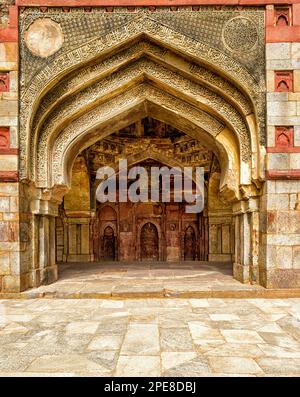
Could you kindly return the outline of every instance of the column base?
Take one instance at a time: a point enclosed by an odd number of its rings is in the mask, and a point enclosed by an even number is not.
[[[233,276],[234,278],[242,283],[249,283],[250,280],[249,275],[249,266],[245,266],[240,264],[234,263],[233,264]]]
[[[54,282],[58,279],[58,268],[56,264],[55,265],[49,266],[43,269],[35,269],[31,271],[28,275],[29,281],[30,279],[29,284],[25,289],[30,288],[34,288],[38,287],[42,285],[46,285],[50,284]]]

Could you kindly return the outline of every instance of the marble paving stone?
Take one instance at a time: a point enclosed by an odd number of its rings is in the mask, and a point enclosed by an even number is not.
[[[6,320],[4,321],[6,322],[13,322],[24,323],[32,321],[36,316],[31,314],[8,314],[4,316],[5,318],[0,321]]]
[[[193,343],[189,329],[187,328],[162,328],[160,331],[160,342],[161,350],[164,351],[176,352],[177,351],[189,351],[193,349]]]
[[[205,356],[228,357],[232,356],[241,357],[251,358],[260,357],[264,355],[263,350],[259,346],[263,346],[263,344],[258,346],[256,344],[243,344],[239,343],[235,344],[231,343],[225,343],[223,344],[208,350],[204,353]]]
[[[209,317],[210,317],[212,321],[228,321],[239,320],[239,316],[238,316],[234,314],[229,314],[225,313],[223,314],[210,314]]]
[[[259,332],[266,332],[277,333],[281,333],[285,332],[283,330],[278,324],[272,323],[273,324],[269,324],[265,325],[258,329]]]
[[[220,346],[223,346],[225,343],[224,338],[223,340],[219,339],[221,340],[209,340],[201,338],[202,339],[194,339],[193,341],[195,346],[195,350],[201,355],[210,351],[211,351]]]
[[[127,332],[125,335],[124,341],[121,348],[121,355],[156,355],[160,352],[159,341],[159,337],[158,326],[153,324],[136,324],[134,323],[129,325]]]
[[[159,299],[135,299],[124,300],[100,299],[50,299],[4,300],[0,301],[2,312],[8,315],[5,324],[0,329],[0,376],[6,375],[49,376],[56,374],[60,376],[249,376],[300,376],[300,335],[298,314],[300,309],[300,299],[205,299],[175,299]]]
[[[209,307],[209,304],[207,299],[190,299],[189,301],[192,307],[196,308],[203,307]]]
[[[94,351],[96,350],[88,352],[88,353],[86,357],[90,360],[100,365],[105,368],[109,371],[114,371],[116,367],[119,356],[118,352],[116,351]]]
[[[297,318],[291,316],[287,316],[277,321],[278,326],[279,325],[283,332],[285,332],[290,335],[295,339],[300,342],[300,320]],[[299,311],[300,313],[300,309],[299,307]]]
[[[101,307],[106,308],[117,308],[119,309],[124,307],[124,303],[123,301],[115,300],[104,300],[101,305]]]
[[[120,336],[101,335],[103,336],[98,336],[92,340],[88,346],[87,350],[119,350],[121,345],[122,339],[124,339]]]
[[[128,323],[127,321],[121,321],[120,319],[120,322],[112,321],[107,321],[99,322],[99,325],[97,330],[96,335],[124,335],[127,329]]]
[[[275,375],[286,375],[293,374],[299,376],[300,376],[300,359],[298,358],[275,358],[263,357],[265,358],[261,358],[257,359],[258,364],[263,370],[266,374],[270,374],[271,373]]]
[[[120,376],[118,377],[124,376],[128,377],[129,376],[144,377],[159,376],[161,375],[160,362],[160,356],[124,356],[120,355],[115,372],[115,376]]]
[[[25,334],[28,332],[28,328],[25,327],[16,323],[10,323],[5,327],[0,330],[0,335],[7,334],[7,335],[16,334]]]
[[[145,315],[142,314],[138,315],[131,315],[130,318],[130,322],[133,323],[157,323],[158,321],[158,319],[154,314],[150,315],[152,314]]]
[[[17,350],[12,351],[0,352],[0,372],[4,372],[8,373],[14,371],[24,371],[28,366],[35,358],[35,356],[26,355],[22,354]]]
[[[262,351],[264,356],[278,358],[299,358],[300,360],[300,349],[298,348],[292,348],[284,347],[268,344],[258,344],[258,346],[261,350]]]
[[[97,322],[71,322],[71,323],[67,325],[66,330],[67,333],[76,334],[86,334],[84,333],[90,334],[94,334],[96,331],[99,325],[99,323]]]
[[[209,340],[212,339],[216,339],[218,340],[223,339],[221,334],[219,330],[208,327],[202,322],[192,321],[194,322],[188,322],[191,334],[193,339],[205,339]]]
[[[247,344],[256,343],[263,343],[263,340],[256,331],[246,330],[221,330],[221,332],[225,339],[228,343],[249,343]]]
[[[99,375],[109,375],[109,371],[105,367],[98,364],[89,359],[83,355],[73,355],[47,355],[38,358],[32,362],[26,370],[30,372],[61,372],[59,371],[68,372],[80,372],[84,371],[97,373]]]
[[[208,362],[206,358],[198,357],[195,358],[184,363],[183,363],[164,371],[162,376],[175,377],[192,377],[207,376],[211,371]]]
[[[236,357],[208,357],[209,362],[214,372],[232,373],[243,374],[245,373],[250,374],[260,374],[264,372],[261,369],[257,364],[252,358]]]
[[[76,377],[79,375],[75,373],[71,373],[59,372],[58,373],[52,372],[53,373],[45,372],[8,372],[10,373],[4,372],[0,372],[0,378],[3,377],[18,377],[16,378],[23,377],[61,377]],[[89,374],[86,375],[89,376]]]
[[[193,359],[196,357],[196,353],[192,351],[190,352],[186,351],[188,352],[164,352],[161,354],[162,362],[162,369],[163,371],[176,367]]]
[[[266,343],[272,344],[276,346],[291,348],[299,348],[300,350],[300,344],[295,339],[290,336],[286,334],[273,333],[269,332],[269,333],[264,332],[260,332],[259,334]]]

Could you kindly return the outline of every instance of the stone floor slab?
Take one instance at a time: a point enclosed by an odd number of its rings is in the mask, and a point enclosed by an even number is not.
[[[61,376],[300,376],[300,346],[298,313],[300,309],[300,299],[249,300],[231,299],[183,299],[173,298],[167,301],[163,299],[131,299],[127,300],[99,299],[52,299],[4,300],[0,301],[1,312],[5,318],[0,328],[0,376],[51,376],[55,374]]]
[[[128,377],[132,376],[141,377],[146,377],[159,376],[161,375],[160,362],[160,356],[120,356],[118,361],[116,370],[115,375],[120,377],[124,376]]]
[[[214,372],[218,372],[236,374],[262,374],[263,372],[256,362],[252,358],[236,357],[208,357],[209,362]]]
[[[133,323],[129,325],[121,350],[121,355],[155,355],[159,354],[160,349],[159,344],[159,337],[158,326],[152,323],[148,324],[137,324]]]
[[[226,330],[221,330],[221,334],[224,336],[225,340],[229,343],[245,343],[249,344],[254,343],[263,343],[263,339],[260,336],[256,331],[248,330],[242,330],[228,329]]]

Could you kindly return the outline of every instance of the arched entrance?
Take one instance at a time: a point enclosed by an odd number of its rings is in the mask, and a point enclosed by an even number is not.
[[[185,232],[184,239],[184,259],[187,260],[195,260],[197,256],[196,238],[194,230],[190,225],[186,230]]]
[[[64,250],[63,261],[68,260],[68,244],[72,244],[75,254],[85,255],[91,261],[112,257],[116,259],[138,257],[137,238],[141,225],[155,222],[160,228],[159,239],[151,227],[143,233],[143,257],[154,257],[156,243],[160,251],[159,259],[170,260],[186,258],[234,261],[234,276],[244,282],[258,278],[258,256],[248,254],[257,252],[258,236],[254,238],[252,231],[257,228],[258,200],[263,172],[260,162],[261,151],[260,138],[261,110],[259,100],[261,87],[246,68],[223,51],[211,47],[165,25],[143,13],[129,22],[127,26],[84,44],[72,52],[60,63],[60,56],[47,64],[47,73],[39,72],[32,78],[30,89],[26,88],[22,91],[21,162],[20,178],[24,185],[23,208],[28,208],[27,227],[32,236],[25,242],[22,254],[28,266],[26,286],[52,282],[57,276],[55,225],[59,206],[62,219],[59,226],[64,232],[60,246]],[[99,210],[95,201],[96,175],[94,171],[98,165],[114,165],[117,159],[130,157],[132,165],[151,160],[164,164],[203,165],[206,170],[207,207],[201,217],[186,215],[180,205],[173,203],[167,206],[145,205],[145,216],[135,214],[135,208],[125,204],[115,205],[116,218],[104,220],[98,216]],[[66,209],[65,204],[73,193],[74,168],[79,158],[87,172],[87,182],[84,186],[77,182],[77,191],[87,190],[81,199]],[[75,229],[78,236],[75,244],[69,233]],[[192,225],[197,234],[193,234],[187,225]],[[37,253],[33,258],[31,252]]]
[[[116,242],[114,234],[114,230],[109,226],[107,226],[104,231],[104,234],[102,239],[103,249],[103,259],[105,260],[114,261],[116,258],[116,250],[115,248]]]
[[[141,230],[140,237],[140,250],[141,260],[144,261],[157,261],[159,258],[159,243],[158,232],[156,227],[153,223],[149,222],[145,223],[147,224],[144,224]]]

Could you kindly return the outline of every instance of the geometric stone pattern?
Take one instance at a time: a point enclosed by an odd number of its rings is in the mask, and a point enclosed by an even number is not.
[[[63,12],[62,8],[48,9],[46,14],[37,8],[26,8],[20,15],[20,24],[22,36],[36,19],[47,17],[60,24],[64,37],[63,46],[56,55],[76,48],[79,42],[83,43],[96,37],[103,35],[120,27],[136,17],[140,13],[151,15],[151,18],[175,30],[223,51],[248,68],[258,81],[263,80],[264,70],[264,13],[262,9],[240,10],[228,7],[224,10],[215,9],[211,7],[201,7],[196,11],[192,11],[192,7],[180,7],[176,13],[158,8],[154,13],[143,7],[136,7],[134,12],[129,12],[124,8],[115,6],[114,13],[106,12],[105,8],[93,8],[90,12],[85,12],[84,8],[77,7],[72,9],[67,13]],[[21,41],[21,50],[23,61],[22,75],[25,85],[29,84],[30,80],[38,70],[47,64],[48,60],[33,56],[25,45]],[[243,39],[246,46],[240,45]],[[247,46],[251,43],[251,48]]]
[[[3,342],[0,347],[0,376],[47,376],[51,375],[70,376],[200,376],[300,376],[300,348],[299,319],[300,299],[283,300],[279,299],[174,299],[106,300],[81,300],[39,299],[18,301],[14,300],[0,301],[0,337]]]

